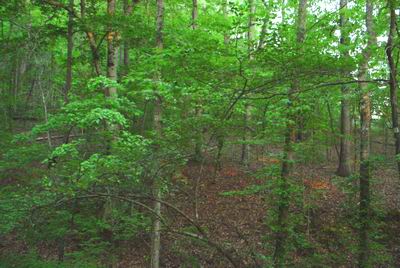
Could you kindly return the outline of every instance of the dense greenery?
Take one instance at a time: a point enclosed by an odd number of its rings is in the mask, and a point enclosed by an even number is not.
[[[169,0],[0,0],[0,239],[0,267],[356,267],[396,267],[400,265],[399,240],[396,236],[400,230],[399,175],[400,138],[397,114],[397,68],[399,52],[398,17],[400,6],[395,0],[328,1],[324,0],[277,1],[273,0]],[[212,198],[230,201],[239,214],[243,199],[257,207],[252,213],[263,220],[258,227],[229,226],[229,212],[223,207],[213,216],[219,225],[213,225],[205,215],[224,201],[216,201],[208,208],[203,207]],[[232,179],[233,189],[217,188]],[[217,228],[228,228],[218,235]]]

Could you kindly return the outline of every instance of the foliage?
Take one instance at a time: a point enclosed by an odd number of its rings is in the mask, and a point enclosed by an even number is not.
[[[262,247],[255,242],[248,247],[251,254],[238,254],[233,258],[262,263],[266,267],[273,266],[274,246],[278,233],[286,233],[284,263],[288,266],[353,266],[357,264],[359,222],[359,162],[360,102],[362,94],[368,92],[372,102],[371,151],[368,161],[373,172],[392,169],[399,156],[390,157],[392,123],[387,78],[386,47],[388,7],[384,1],[375,1],[374,20],[378,43],[371,47],[367,86],[361,90],[357,79],[368,37],[365,27],[365,1],[352,1],[345,9],[330,1],[308,1],[304,42],[299,42],[298,1],[198,1],[198,18],[191,17],[194,7],[190,1],[165,1],[165,14],[162,32],[163,48],[155,44],[155,28],[157,9],[154,1],[116,1],[116,14],[111,17],[106,1],[24,1],[0,1],[0,236],[15,238],[15,245],[24,244],[29,250],[22,252],[10,248],[10,254],[1,252],[0,267],[101,267],[119,259],[129,243],[142,243],[151,237],[151,225],[157,218],[152,208],[155,188],[159,187],[163,204],[163,231],[173,233],[177,229],[202,235],[192,223],[208,225],[190,207],[202,207],[199,193],[207,184],[202,182],[203,177],[220,172],[224,162],[241,160],[247,176],[263,181],[215,194],[226,200],[251,197],[262,198],[266,207]],[[297,173],[296,167],[333,166],[340,149],[339,138],[351,141],[355,175],[348,178],[334,178],[330,181],[345,197],[339,196],[340,212],[329,224],[312,226],[323,214],[320,202],[326,197],[322,189],[309,190]],[[385,220],[389,210],[380,200],[388,200],[388,195],[382,196],[377,180],[371,180],[370,266],[397,265],[388,250],[391,239],[385,232]],[[202,267],[209,256],[229,256],[240,250],[233,235],[210,243],[195,238],[176,244],[175,252],[183,267]],[[194,163],[202,167],[212,164],[215,169],[188,175],[183,191],[188,199],[180,199],[180,190],[173,176]],[[342,100],[349,100],[353,130],[350,136],[342,136],[339,126]],[[291,137],[294,160],[287,159],[288,130],[291,125],[297,137]],[[288,207],[287,225],[279,222],[282,207]],[[191,247],[206,248],[207,259],[191,251]],[[349,23],[340,28],[339,13],[349,16]],[[58,252],[45,258],[40,248],[53,249]],[[187,219],[196,219],[186,226],[170,210]],[[350,43],[340,42],[341,31],[349,35]],[[288,175],[284,175],[284,164],[295,165]],[[53,261],[57,254],[65,255],[63,263]],[[245,163],[246,148],[250,151],[249,163]],[[118,60],[111,59],[113,45]],[[128,15],[127,4],[132,4],[132,13]],[[112,67],[116,67],[117,77],[112,76]],[[204,227],[205,233],[212,234],[213,230]],[[350,92],[346,95],[341,94],[344,87]],[[396,33],[394,43],[400,41]],[[110,88],[118,93],[109,94]]]

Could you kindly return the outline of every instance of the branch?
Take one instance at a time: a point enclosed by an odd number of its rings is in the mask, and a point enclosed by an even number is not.
[[[59,135],[55,136],[51,136],[50,139],[60,139],[65,138],[65,135]],[[36,138],[36,141],[41,141],[48,140],[48,139],[47,135],[46,137],[40,137]],[[79,137],[82,135],[69,135],[69,137]]]
[[[79,18],[80,20],[80,16],[77,14],[76,13],[74,9],[69,6],[54,0],[40,0],[46,4],[50,5],[56,8],[60,8],[65,10],[70,13],[76,18]]]

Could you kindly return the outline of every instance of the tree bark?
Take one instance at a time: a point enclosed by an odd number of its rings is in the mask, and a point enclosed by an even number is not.
[[[202,131],[198,131],[195,138],[195,145],[194,160],[198,162],[202,161],[202,150],[201,152],[202,144]],[[197,24],[198,18],[198,0],[192,0],[192,24],[191,26],[194,31],[198,28],[198,22]],[[202,108],[200,102],[198,107],[195,108],[195,117],[200,118],[202,114]],[[197,200],[196,196],[194,200]]]
[[[351,141],[350,143],[351,129],[350,104],[349,97],[349,88],[346,86],[342,86],[341,91],[342,91],[341,110],[341,118],[340,123],[341,127],[340,148],[339,163],[337,171],[338,176],[346,177],[351,175],[351,164],[350,166],[351,158]],[[346,11],[347,9],[347,0],[340,0],[340,29],[341,31],[340,44],[344,46],[348,45],[348,35],[346,27],[347,23]],[[347,51],[342,52],[342,57],[345,58],[349,56]]]
[[[360,104],[360,121],[361,125],[360,136],[360,179],[359,183],[360,187],[360,196],[359,219],[360,223],[359,238],[359,251],[358,262],[359,268],[368,267],[369,245],[369,239],[370,205],[370,138],[371,116],[371,101],[367,83],[361,82],[359,86],[361,94],[362,94]],[[358,80],[362,81],[366,81],[368,76],[369,63],[372,53],[372,46],[376,44],[376,39],[374,30],[373,13],[373,0],[366,0],[366,33],[368,37],[368,43],[363,53],[363,58],[359,68]]]
[[[305,1],[300,1],[299,4],[299,8],[298,12],[299,12],[297,19],[297,35],[296,40],[299,47],[298,50],[299,54],[301,54],[303,50],[302,48],[302,44],[304,43],[306,31],[306,14],[307,10],[306,8],[307,2]],[[296,116],[295,121],[296,119],[296,141],[300,141],[300,142],[304,140],[304,131],[303,131],[305,123],[304,115],[300,113]],[[299,83],[299,80],[295,79],[292,86],[293,87],[295,92],[300,92],[301,90]]]
[[[192,28],[193,30],[197,29],[198,12],[198,0],[192,0]]]
[[[92,61],[95,72],[97,76],[101,75],[100,58],[100,56],[98,50],[94,33],[91,31],[85,26],[84,27],[84,31],[88,40],[90,49],[92,54]],[[81,0],[80,4],[81,10],[81,19],[84,20],[86,16],[86,0]]]
[[[158,177],[154,178],[153,184],[154,208],[154,212],[156,216],[154,219],[153,224],[151,247],[151,268],[159,268],[160,266],[161,235],[161,202],[158,200],[161,200],[161,181]],[[157,0],[156,30],[156,46],[160,52],[163,48],[164,7],[164,0]],[[161,122],[162,116],[162,103],[161,96],[155,91],[154,116],[154,126],[155,130],[159,137],[161,137],[162,131],[162,126]],[[156,76],[156,83],[160,83],[161,77],[160,70],[158,70]]]
[[[118,34],[115,30],[112,24],[115,16],[116,4],[116,0],[107,0],[107,12],[108,16],[111,21],[111,25],[108,27],[107,40],[108,49],[107,50],[107,77],[112,80],[117,81],[117,42]],[[112,86],[106,88],[106,96],[111,97],[116,97],[117,93],[116,87]]]
[[[226,20],[228,19],[228,0],[222,0],[222,4],[223,14]],[[224,37],[224,44],[229,44],[230,40],[229,31],[228,32],[225,28]]]
[[[125,37],[124,36],[123,49],[123,58],[124,74],[127,74],[130,62],[129,57],[130,44],[129,40]],[[140,1],[138,0],[124,0],[123,6],[124,10],[124,14],[126,17],[130,17],[133,11],[134,6]]]
[[[384,146],[383,147],[385,159],[388,155],[388,141],[389,137],[388,136],[388,132],[386,124],[385,118],[382,119],[383,125],[383,130],[384,140],[383,142]]]
[[[68,94],[71,89],[72,85],[72,77],[73,55],[73,50],[74,46],[73,39],[73,30],[74,18],[72,10],[74,9],[74,0],[69,0],[69,5],[71,12],[70,10],[68,16],[67,37],[67,54],[66,75],[66,81],[64,91],[64,100],[66,104],[68,101]]]
[[[73,75],[72,71],[73,63],[73,54],[74,42],[73,44],[74,17],[73,13],[74,7],[74,0],[69,0],[69,6],[70,10],[68,13],[67,37],[67,51],[66,72],[66,76],[65,85],[63,93],[64,101],[67,105],[68,101],[68,95],[72,87],[72,83]],[[59,262],[63,262],[65,254],[65,237],[63,236],[58,239],[57,243],[58,259]],[[63,137],[67,142],[69,135],[69,131]],[[49,137],[51,141],[51,139],[53,138]]]
[[[123,59],[124,71],[126,74],[128,69],[129,63],[129,42],[126,37],[124,37],[123,50]],[[132,14],[133,7],[129,0],[124,0],[124,14],[127,18],[128,17]]]
[[[118,37],[118,33],[113,25],[114,23],[116,8],[116,0],[107,0],[107,13],[109,24],[107,28],[107,36],[106,34],[107,42],[107,77],[111,80],[117,82],[117,56],[118,58],[116,40]],[[111,218],[113,216],[111,214],[115,205],[113,198],[108,198],[104,205],[103,219],[106,220]],[[111,138],[108,142],[107,147],[107,153],[109,153],[112,145],[112,140],[116,140],[116,136],[114,131],[118,130],[118,125],[112,124],[107,124],[107,129],[113,133]],[[117,88],[114,86],[110,86],[105,89],[104,95],[105,93],[106,98],[117,98]],[[112,249],[108,265],[109,267],[113,268],[117,266],[117,260],[114,252]],[[113,239],[113,234],[111,230],[106,230],[110,233],[105,237],[114,249],[115,243]],[[106,190],[110,193],[113,189],[110,187],[106,187]]]
[[[392,0],[388,0],[388,4],[390,12],[390,22],[388,39],[386,49],[389,71],[390,75],[389,76],[390,98],[391,108],[392,124],[395,141],[395,149],[396,159],[398,170],[399,176],[400,178],[400,162],[397,158],[400,153],[400,135],[398,113],[398,90],[397,71],[397,67],[395,61],[393,57],[394,45],[393,40],[395,36],[397,29],[396,20],[397,22],[396,7],[396,1]]]
[[[288,180],[292,172],[294,155],[293,146],[296,140],[296,135],[295,114],[293,110],[293,94],[298,88],[298,81],[294,81],[294,82],[288,93],[287,122],[285,137],[285,143],[281,171],[281,176],[279,186],[278,220],[277,224],[278,229],[275,240],[275,248],[273,258],[275,268],[276,267],[285,267],[286,243],[288,231],[289,197],[289,184]],[[307,8],[307,0],[300,0],[298,8],[297,27],[297,41],[300,45],[304,42],[306,30]]]
[[[250,144],[248,143],[251,138],[251,132],[249,127],[251,119],[251,106],[248,102],[245,104],[244,123],[244,132],[242,150],[241,161],[245,166],[249,166],[250,156]],[[248,54],[249,60],[250,62],[253,58],[252,54],[255,30],[255,14],[256,8],[254,0],[249,0],[248,4],[249,6],[249,14],[247,39],[248,43]]]
[[[270,6],[266,0],[264,0],[262,1],[265,9],[265,14],[263,18],[263,22],[261,28],[260,34],[259,37],[259,41],[257,49],[261,49],[263,48],[265,44],[265,40],[267,33],[267,25],[269,21],[270,17]]]

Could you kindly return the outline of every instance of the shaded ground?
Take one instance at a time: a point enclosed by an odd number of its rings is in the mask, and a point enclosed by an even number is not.
[[[186,219],[167,207],[162,208],[165,216],[170,219],[171,229],[162,235],[162,267],[231,267],[227,255],[240,262],[240,267],[262,267],[258,254],[271,256],[270,240],[265,240],[270,231],[265,223],[267,214],[269,191],[261,194],[238,196],[225,196],[220,193],[241,190],[252,185],[260,185],[264,183],[264,179],[256,179],[253,175],[262,164],[252,167],[252,171],[245,171],[238,165],[231,163],[225,163],[219,172],[215,172],[214,166],[210,164],[198,164],[190,163],[173,182],[180,187],[171,191],[169,201],[199,225],[207,234],[206,238]],[[293,213],[301,214],[303,211],[307,220],[299,229],[315,247],[296,251],[292,257],[294,267],[305,267],[301,260],[303,256],[313,255],[330,256],[338,253],[342,255],[340,260],[335,259],[329,260],[324,257],[328,267],[352,267],[355,263],[355,255],[348,250],[349,245],[355,242],[355,231],[345,222],[348,211],[344,205],[347,197],[344,193],[357,183],[333,177],[335,167],[316,165],[298,165],[293,175],[299,185],[304,184],[303,203],[310,205],[310,209],[295,207],[291,208]],[[400,267],[400,209],[399,195],[400,191],[395,170],[386,168],[375,171],[374,188],[382,206],[390,212],[382,216],[384,224],[381,228],[384,234],[383,243],[387,245],[388,253],[393,256],[395,267]],[[133,241],[119,245],[124,250],[119,253],[119,267],[123,268],[146,267],[149,259],[149,238],[145,235]],[[15,244],[11,236],[3,240],[1,251],[14,247],[18,251],[23,251],[24,244]],[[41,251],[41,256],[50,258],[56,254],[55,248],[44,247]],[[183,235],[184,233],[197,234],[203,241]],[[350,201],[356,204],[357,197]],[[196,199],[198,216],[196,219]],[[354,240],[348,239],[349,235],[353,236]],[[195,190],[197,184],[197,195]],[[337,266],[332,264],[337,262]]]
[[[183,171],[183,175],[180,179],[181,188],[174,193],[170,201],[177,204],[185,213],[200,224],[209,234],[213,241],[226,247],[229,253],[239,258],[243,261],[241,265],[248,267],[261,267],[261,261],[253,255],[261,252],[266,255],[270,254],[265,238],[270,232],[265,224],[268,207],[267,197],[268,193],[244,196],[225,196],[220,193],[244,189],[248,186],[262,184],[264,180],[248,175],[256,172],[246,172],[237,165],[226,163],[220,172],[215,172],[213,165],[201,165],[192,163]],[[311,252],[325,256],[336,255],[339,251],[343,251],[340,261],[332,258],[331,263],[339,262],[336,267],[351,267],[355,266],[356,257],[353,252],[349,252],[346,243],[356,246],[356,232],[345,222],[348,212],[345,205],[346,196],[343,192],[348,192],[352,184],[355,188],[357,180],[353,182],[342,179],[334,178],[335,166],[315,166],[300,165],[295,168],[294,176],[298,182],[304,185],[304,202],[312,207],[305,213],[309,223],[300,230],[305,233],[310,242],[316,245],[316,249],[294,252],[294,266],[305,267],[300,259]],[[231,267],[230,263],[222,254],[206,243],[169,234],[164,236],[163,242],[165,267]],[[374,177],[381,178],[375,181],[376,195],[383,196],[383,205],[395,212],[386,216],[383,230],[388,240],[382,241],[387,245],[396,265],[400,265],[400,254],[399,250],[400,238],[396,233],[400,232],[400,221],[398,197],[399,190],[394,180],[396,172],[390,169],[386,169],[375,172]],[[186,221],[172,213],[169,215],[177,222],[174,226],[179,230],[197,231]],[[198,220],[195,214],[195,195],[194,187],[198,182]],[[349,235],[353,235],[354,241],[345,240]],[[145,264],[138,264],[128,267],[145,267]],[[354,205],[358,197],[354,197]],[[293,207],[295,213],[298,209]]]

